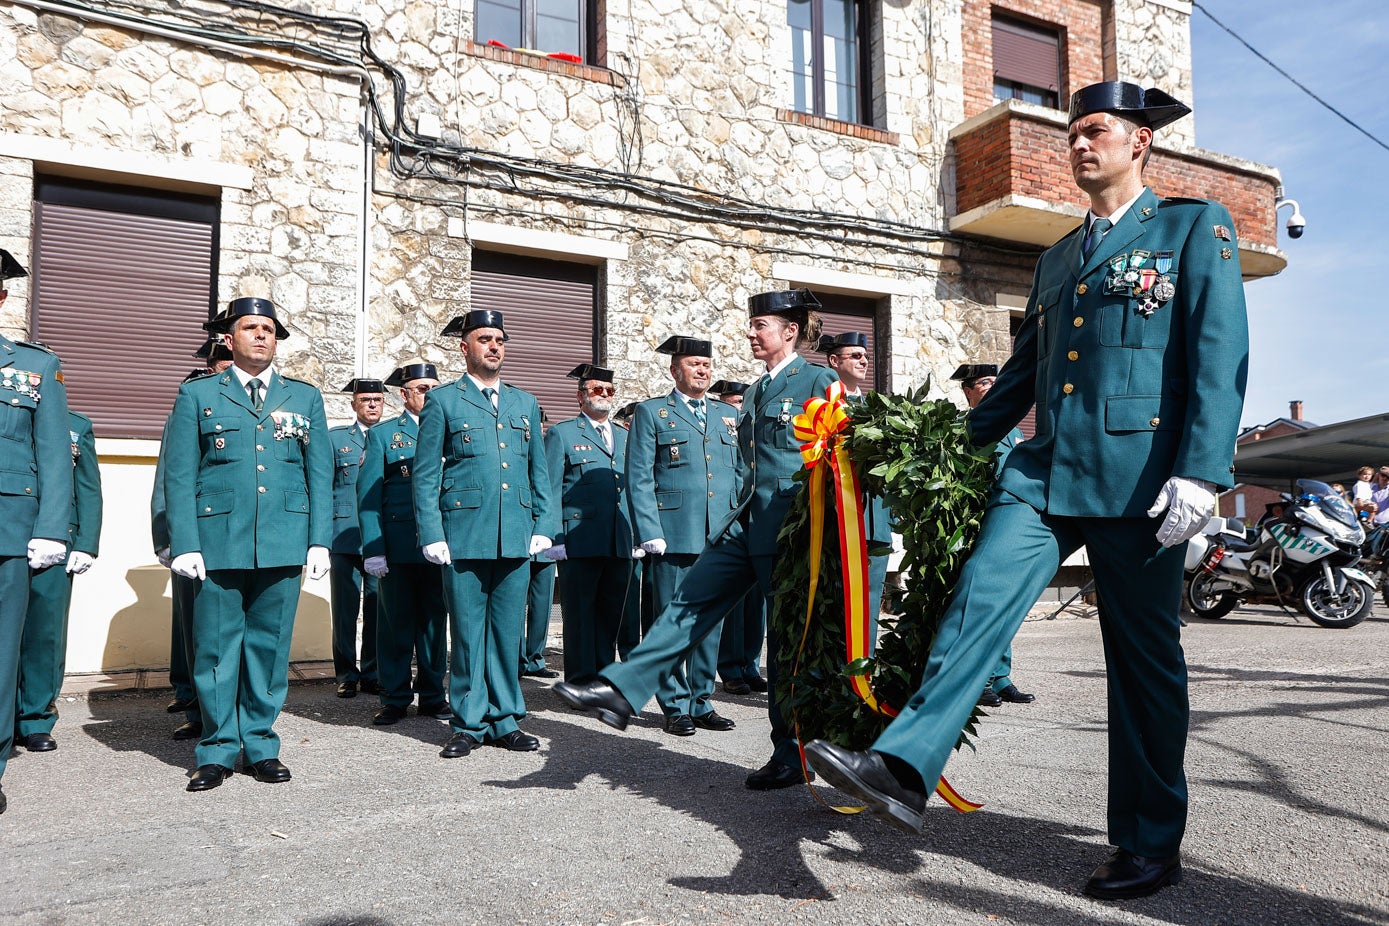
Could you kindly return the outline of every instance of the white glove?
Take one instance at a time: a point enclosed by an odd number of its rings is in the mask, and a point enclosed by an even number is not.
[[[567,559],[567,550],[565,544],[559,544],[546,547],[542,551],[545,558],[553,562],[563,561]],[[531,546],[534,547],[534,542]]]
[[[206,578],[206,571],[203,557],[200,552],[195,551],[174,557],[169,566],[174,573],[189,579],[202,580]]]
[[[170,548],[166,546],[155,553],[157,560],[161,566],[168,568],[171,566],[172,560]]]
[[[632,559],[640,559],[645,557],[646,551],[640,546],[632,548],[631,555]]]
[[[365,558],[363,568],[366,573],[375,577],[381,577],[387,575],[389,570],[386,556],[371,556]]]
[[[640,544],[640,549],[653,555],[663,555],[666,551],[667,545],[663,538],[656,538],[656,539],[645,541]]]
[[[441,541],[428,544],[422,547],[422,554],[428,562],[437,565],[448,565],[452,559],[447,542]]]
[[[66,544],[48,539],[34,538],[29,541],[27,548],[27,556],[30,569],[39,570],[52,566],[62,561],[67,555],[67,549]]]
[[[76,575],[80,575],[86,572],[95,563],[95,558],[85,552],[74,550],[69,555],[66,570],[69,574]]]
[[[1198,533],[1215,511],[1216,497],[1208,482],[1180,477],[1170,477],[1163,486],[1151,508],[1147,512],[1148,517],[1158,517],[1165,509],[1167,514],[1156,534],[1157,539],[1165,547],[1171,547],[1182,543]]]
[[[551,538],[541,535],[536,534],[531,536],[528,555],[533,556],[543,552],[552,547],[552,542]]]
[[[306,566],[309,579],[314,580],[320,579],[329,573],[330,565],[330,552],[327,547],[315,545],[308,548],[306,560]]]

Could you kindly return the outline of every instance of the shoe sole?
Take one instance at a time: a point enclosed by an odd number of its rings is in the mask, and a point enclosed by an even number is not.
[[[556,685],[555,690],[563,700],[571,707],[577,710],[586,712],[593,711],[603,723],[619,731],[625,731],[630,717],[599,706],[587,704],[566,688]]]
[[[1165,876],[1154,883],[1137,889],[1122,889],[1116,890],[1094,889],[1088,886],[1083,890],[1086,895],[1096,899],[1107,900],[1120,900],[1135,899],[1148,896],[1167,886],[1179,884],[1182,879],[1182,867],[1177,867]]]
[[[175,741],[180,741],[180,742],[200,739],[202,735],[202,730],[195,731],[184,734],[180,734],[176,731],[170,737]]]
[[[834,756],[819,752],[813,745],[805,747],[811,767],[828,783],[842,791],[863,801],[876,816],[897,828],[915,835],[920,835],[924,828],[923,816],[890,797],[863,782]]]

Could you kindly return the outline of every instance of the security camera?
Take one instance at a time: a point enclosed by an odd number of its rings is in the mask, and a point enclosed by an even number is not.
[[[1293,210],[1285,225],[1289,238],[1300,239],[1305,232],[1306,220],[1300,209],[1300,205],[1293,199],[1281,199],[1276,202],[1275,212],[1285,206],[1291,206]]]

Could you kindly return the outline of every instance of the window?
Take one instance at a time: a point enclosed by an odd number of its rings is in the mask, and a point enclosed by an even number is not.
[[[560,53],[573,55],[593,64],[596,58],[594,44],[596,3],[591,0],[476,0],[474,39],[481,43],[495,41],[511,48],[523,48],[551,54]]]
[[[868,388],[878,392],[887,388],[886,376],[880,375],[881,367],[879,360],[886,356],[881,350],[883,343],[879,336],[878,323],[878,300],[868,298],[820,292],[816,292],[817,298],[821,301],[823,308],[817,312],[822,322],[822,335],[833,336],[852,331],[862,332],[868,336]],[[814,354],[813,344],[808,353],[817,363],[826,364],[825,355]]]
[[[199,365],[191,356],[207,337],[200,327],[215,311],[219,210],[218,199],[40,176],[37,182],[33,286],[33,333],[62,359],[70,407],[92,418],[97,436],[119,438],[158,438],[184,375]]]
[[[870,87],[867,71],[868,60],[866,31],[868,20],[865,0],[788,0],[788,20],[792,35],[792,76],[794,96],[793,108],[799,112],[847,122],[870,124],[871,114],[867,98]]]
[[[992,22],[992,39],[994,74],[994,97],[999,100],[1015,99],[1052,108],[1058,108],[1061,79],[1060,37],[1057,31],[994,15]]]

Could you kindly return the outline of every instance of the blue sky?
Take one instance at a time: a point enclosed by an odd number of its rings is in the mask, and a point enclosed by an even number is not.
[[[1275,166],[1281,171],[1286,196],[1297,199],[1308,222],[1302,239],[1290,240],[1283,227],[1291,210],[1279,210],[1279,245],[1290,261],[1282,274],[1246,285],[1251,337],[1250,375],[1242,422],[1249,426],[1287,415],[1289,400],[1303,399],[1305,418],[1321,425],[1389,411],[1389,255],[1389,234],[1382,223],[1389,198],[1389,152],[1352,128],[1253,55],[1200,11],[1193,9],[1191,22],[1197,143],[1200,147]],[[1214,16],[1336,108],[1382,140],[1389,141],[1389,7],[1373,0],[1268,1],[1200,0]]]

